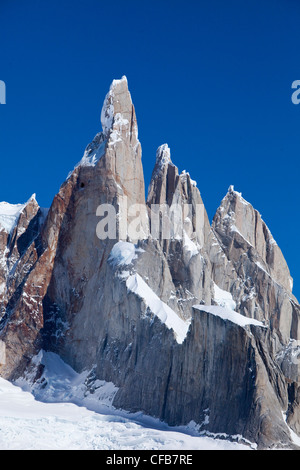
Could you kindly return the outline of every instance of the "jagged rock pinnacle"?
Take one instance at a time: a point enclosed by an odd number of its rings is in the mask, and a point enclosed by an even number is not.
[[[132,107],[133,107],[130,93],[128,89],[128,84],[126,76],[124,76],[118,80],[115,79],[111,84],[109,91],[106,96],[103,105],[101,113],[101,122],[104,136],[105,135],[106,138],[112,128],[115,121],[116,120],[120,121],[121,117],[125,125],[127,121],[130,122],[132,115]]]
[[[159,146],[156,152],[156,164],[160,166],[161,167],[169,163],[173,163],[171,161],[170,153],[170,149],[168,145],[169,144],[164,144],[160,146]]]

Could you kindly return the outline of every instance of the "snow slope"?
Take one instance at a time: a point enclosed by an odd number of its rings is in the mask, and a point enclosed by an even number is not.
[[[220,288],[214,282],[214,298],[217,304],[222,307],[227,308],[231,310],[235,310],[236,306],[236,304],[232,297],[231,293],[224,290]]]
[[[204,311],[213,315],[217,316],[221,318],[225,321],[230,321],[242,327],[249,325],[259,326],[265,328],[267,327],[263,323],[259,321],[245,316],[240,314],[239,313],[227,308],[219,306],[205,305],[194,305],[193,308],[200,311]]]
[[[28,200],[26,203],[20,204],[11,204],[4,201],[0,203],[0,231],[4,230],[8,233],[11,233],[17,223],[21,213],[28,203],[34,200],[36,201],[36,194],[34,193]]]
[[[132,268],[131,272],[123,270],[119,275],[122,279],[126,280],[127,289],[143,299],[145,304],[160,320],[163,323],[170,329],[174,330],[175,339],[179,344],[183,343],[188,331],[190,324],[190,322],[183,321],[170,307],[161,300],[139,274]],[[145,251],[140,248],[137,248],[132,242],[119,241],[112,248],[109,258],[109,262],[115,267],[119,267],[130,266],[138,256],[138,253]]]
[[[26,204],[10,204],[6,202],[0,202],[0,230],[3,229],[8,233],[10,233],[14,227],[19,217],[21,212],[24,208]]]
[[[136,273],[129,276],[126,282],[127,289],[142,298],[146,305],[160,320],[163,323],[170,329],[174,331],[176,341],[180,344],[182,344],[187,334],[190,324],[190,322],[185,321],[180,318],[175,311],[174,311],[157,296],[141,277],[138,273]]]
[[[90,450],[94,449],[103,450],[193,450],[197,449],[218,450],[250,450],[249,446],[241,443],[201,436],[192,424],[188,427],[172,428],[152,418],[144,416],[140,413],[131,414],[114,409],[110,404],[110,400],[116,391],[114,385],[99,381],[100,393],[88,394],[83,384],[87,374],[77,374],[58,357],[52,353],[41,353],[40,357],[36,357],[36,364],[42,363],[45,367],[43,375],[40,381],[44,388],[32,384],[30,374],[26,380],[17,382],[20,386],[14,385],[0,377],[0,449],[23,450],[77,450],[81,449]],[[37,401],[35,395],[45,402]]]
[[[262,327],[267,328],[264,324],[258,320],[246,317],[235,311],[236,304],[232,297],[231,293],[224,290],[220,288],[214,283],[214,300],[219,305],[194,305],[193,308],[200,311],[204,311],[213,315],[217,316],[221,318],[225,321],[230,321],[242,327],[249,325],[253,325]]]
[[[109,258],[109,260],[113,266],[126,266],[132,264],[133,260],[137,259],[137,250],[134,244],[130,242],[120,241],[113,246]]]

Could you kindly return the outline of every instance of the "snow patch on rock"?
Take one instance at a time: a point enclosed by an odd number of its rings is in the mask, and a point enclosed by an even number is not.
[[[193,308],[197,310],[206,312],[221,318],[225,321],[229,321],[238,325],[244,327],[248,325],[252,325],[266,328],[266,326],[261,322],[257,320],[250,318],[244,316],[230,309],[223,307],[219,306],[205,305],[194,305]]]
[[[118,241],[113,247],[109,256],[108,261],[115,267],[126,266],[132,264],[133,260],[137,258],[139,252],[143,252],[142,248],[137,248],[132,242]]]
[[[214,299],[219,306],[232,310],[235,310],[236,306],[236,302],[234,301],[232,296],[231,293],[220,288],[214,282]]]
[[[166,325],[168,329],[173,329],[177,343],[182,344],[189,330],[190,322],[182,320],[175,311],[162,301],[146,283],[139,274],[136,273],[129,276],[126,283],[128,290],[136,294],[143,300],[145,304],[160,320],[160,321]]]
[[[7,233],[11,233],[17,223],[21,213],[28,203],[35,199],[37,195],[33,194],[26,203],[20,204],[10,204],[6,202],[0,202],[0,231],[3,230],[7,232]]]

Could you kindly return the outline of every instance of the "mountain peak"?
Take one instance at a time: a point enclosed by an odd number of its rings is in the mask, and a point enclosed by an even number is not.
[[[33,193],[26,203],[27,204],[31,202],[37,202],[36,197],[36,193]]]
[[[212,225],[213,229],[217,234],[229,259],[234,259],[234,263],[243,263],[243,258],[246,248],[252,250],[252,260],[256,255],[256,266],[266,272],[279,284],[285,288],[290,294],[292,290],[292,279],[285,259],[270,230],[262,218],[258,210],[253,207],[251,203],[245,200],[240,192],[235,191],[232,184],[223,200],[214,217]],[[249,273],[248,278],[254,277],[253,273]],[[232,243],[233,239],[237,242]]]
[[[102,132],[98,132],[92,141],[87,145],[82,158],[75,167],[91,166],[95,166],[105,153],[107,146],[115,146],[125,141],[133,147],[139,146],[138,137],[138,131],[135,112],[130,93],[128,89],[128,83],[125,75],[120,79],[114,79],[111,84],[108,92],[105,97],[102,108],[100,117],[102,126]],[[68,179],[72,173],[72,170],[68,175]]]
[[[242,193],[235,190],[234,185],[230,185],[227,192],[227,196],[229,194],[233,194],[237,196],[242,197]]]
[[[166,165],[167,164],[172,163],[170,153],[170,149],[168,145],[168,144],[165,143],[158,147],[157,151],[156,152],[156,164],[160,166],[161,167]]]
[[[120,79],[114,79],[111,84],[109,91],[105,97],[101,113],[101,121],[103,132],[106,138],[113,127],[114,121],[118,118],[122,117],[124,122],[130,121],[133,106],[130,93],[128,89],[128,82],[126,76],[124,76]]]
[[[227,193],[224,199],[225,200],[229,197],[234,196],[234,198],[238,198],[244,205],[251,205],[250,203],[243,198],[242,193],[237,191],[234,189],[234,185],[230,185],[228,189]]]
[[[124,82],[128,85],[128,81],[126,76],[124,75],[120,78],[122,79],[115,79],[112,81],[111,88],[115,88],[119,86]]]

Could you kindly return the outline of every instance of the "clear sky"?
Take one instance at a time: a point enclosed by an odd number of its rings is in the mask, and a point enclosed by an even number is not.
[[[154,164],[156,148],[163,143],[169,144],[173,161],[179,168],[190,172],[192,179],[196,180],[211,220],[231,183],[261,213],[288,262],[295,284],[294,293],[300,299],[299,196],[300,107],[291,102],[292,81],[300,79],[300,0],[150,0],[81,0],[0,0],[0,80],[6,81],[7,105],[0,105],[0,201],[24,202],[35,192],[40,206],[48,207],[68,173],[81,158],[86,146],[101,129],[100,114],[103,101],[112,80],[126,75],[137,114],[146,183],[148,185]]]

